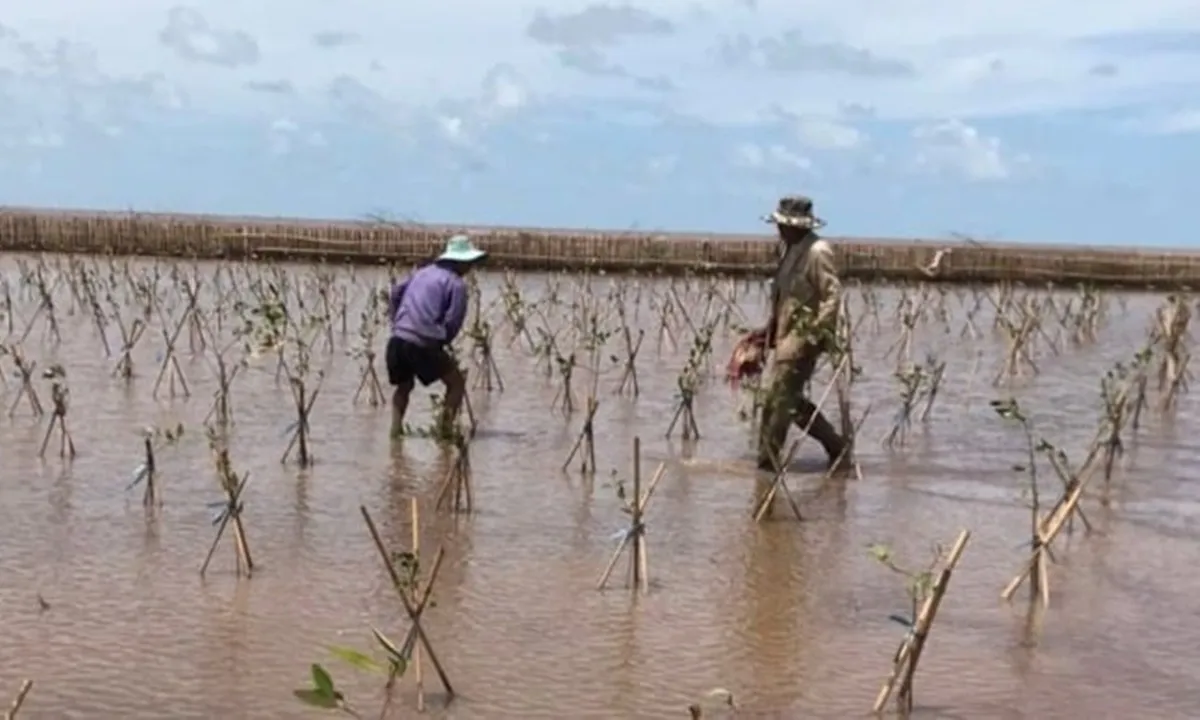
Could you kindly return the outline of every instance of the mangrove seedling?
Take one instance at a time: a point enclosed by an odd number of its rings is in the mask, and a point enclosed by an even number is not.
[[[469,512],[473,509],[472,472],[467,438],[460,432],[455,432],[451,439],[454,450],[454,458],[438,492],[435,508],[440,509],[452,500],[452,511],[457,512]]]
[[[628,385],[634,398],[638,398],[640,391],[636,367],[637,357],[644,339],[644,330],[638,329],[636,342],[632,339],[631,332],[626,320],[624,305],[618,305],[617,313],[622,325],[622,334],[625,350],[625,357],[621,379],[616,391],[617,394],[622,394]]]
[[[580,472],[584,474],[594,474],[596,470],[594,431],[594,420],[599,404],[598,400],[593,396],[588,396],[587,401],[587,412],[579,434],[567,458],[561,467],[565,473],[578,453],[581,460]]]
[[[552,402],[552,407],[557,407],[561,401],[561,407],[564,414],[570,414],[574,409],[574,398],[572,388],[572,379],[576,365],[576,356],[573,351],[565,357],[556,353],[554,359],[562,383]]]
[[[1026,449],[1024,462],[1013,466],[1013,471],[1027,476],[1027,483],[1025,489],[1028,494],[1030,514],[1030,545],[1034,562],[1030,588],[1032,600],[1040,595],[1044,604],[1048,604],[1047,569],[1045,565],[1047,555],[1043,551],[1045,537],[1042,532],[1042,521],[1037,456],[1051,446],[1045,441],[1035,439],[1032,424],[1015,399],[1010,398],[1003,400],[992,400],[990,406],[1001,419],[1015,423],[1021,430]]]
[[[121,337],[121,347],[117,361],[112,369],[112,375],[128,381],[133,377],[133,364],[132,353],[133,349],[144,333],[147,323],[140,318],[135,317],[131,325],[127,327],[121,316],[120,311],[116,310],[114,315]]]
[[[491,324],[479,317],[478,310],[467,332],[468,339],[472,342],[471,354],[477,368],[482,372],[481,380],[477,381],[478,385],[490,393],[494,388],[503,393],[504,384],[494,356]]]
[[[181,439],[184,433],[184,428],[181,423],[174,428],[161,429],[150,427],[145,429],[143,433],[144,460],[134,471],[131,480],[125,491],[131,490],[141,483],[145,482],[145,488],[143,496],[143,505],[148,508],[162,504],[158,496],[158,482],[155,446],[156,442],[166,445],[174,445]]]
[[[307,381],[309,372],[310,352],[307,341],[299,337],[294,338],[296,353],[294,362],[285,364],[285,370],[294,404],[297,419],[288,427],[291,437],[281,459],[281,463],[285,463],[293,449],[297,450],[298,462],[302,469],[312,464],[310,444],[310,423],[311,413],[320,392],[325,375],[324,370],[318,370],[316,383],[310,393]]]
[[[367,393],[367,401],[371,408],[386,404],[388,400],[377,373],[375,365],[376,353],[374,347],[376,325],[372,322],[370,314],[363,312],[359,330],[361,346],[352,351],[351,355],[359,359],[360,363],[360,379],[352,401],[356,405],[365,389]]]
[[[424,591],[420,590],[419,574],[420,566],[417,543],[411,552],[392,553],[388,551],[366,507],[360,505],[360,512],[387,573],[411,623],[409,637],[396,655],[407,662],[414,657],[420,647],[428,657],[445,692],[447,703],[454,699],[455,693],[447,675],[421,624],[423,613],[428,604],[432,588],[444,557],[444,548],[439,548],[428,578],[424,583]],[[414,670],[418,685],[418,707],[423,706],[424,696],[421,687],[420,662],[414,661],[408,663]],[[414,537],[419,537],[415,505],[414,500]]]
[[[26,399],[35,417],[39,417],[45,413],[36,390],[33,379],[37,363],[33,360],[27,360],[17,346],[8,346],[5,350],[11,359],[17,371],[21,385],[8,411],[8,417],[13,417],[22,398]]]
[[[621,510],[630,517],[629,527],[620,532],[620,541],[599,579],[596,589],[603,590],[625,549],[630,548],[628,568],[629,586],[631,590],[642,589],[643,593],[648,592],[648,555],[645,538],[645,512],[654,490],[666,472],[666,463],[660,464],[648,487],[642,490],[641,475],[640,438],[635,438],[633,447],[634,459],[632,497],[627,496],[624,484],[618,480],[616,487],[617,498],[622,503]]]
[[[213,457],[217,478],[226,499],[210,503],[209,508],[217,511],[211,523],[218,528],[200,570],[200,576],[204,576],[224,532],[229,524],[233,526],[238,575],[251,576],[254,567],[242,518],[244,508],[242,496],[249,478],[249,472],[245,473],[239,478],[233,469],[226,441],[210,426],[207,431],[210,448]]]
[[[900,405],[898,409],[891,429],[884,441],[884,445],[890,448],[898,444],[903,446],[907,438],[907,433],[911,427],[913,411],[921,398],[926,379],[923,368],[915,365],[910,365],[894,374],[900,386]]]
[[[195,308],[187,310],[173,325],[168,313],[159,305],[159,313],[162,325],[160,331],[164,344],[164,350],[159,372],[152,390],[152,397],[157,399],[159,390],[164,378],[168,378],[168,389],[171,397],[175,396],[177,382],[185,397],[190,397],[190,390],[185,376],[176,356],[176,345],[179,337],[188,322],[190,314]]]
[[[50,381],[52,413],[45,432],[38,456],[43,458],[53,432],[56,428],[59,430],[60,446],[59,456],[70,459],[75,457],[76,451],[70,432],[67,426],[67,415],[69,407],[69,390],[66,383],[66,371],[61,365],[55,364],[45,370],[43,376]]]
[[[715,323],[707,323],[695,334],[686,364],[677,377],[678,401],[674,414],[666,432],[667,437],[671,436],[677,424],[682,421],[681,430],[682,440],[700,439],[700,432],[695,418],[694,401],[703,379],[703,370],[711,353]]]
[[[948,588],[952,573],[960,560],[970,537],[970,531],[962,530],[951,549],[944,557],[939,553],[940,568],[936,575],[923,573],[916,575],[917,581],[913,582],[913,575],[905,571],[899,570],[911,579],[908,584],[910,598],[915,598],[919,594],[921,601],[914,605],[912,619],[899,616],[891,616],[909,629],[892,659],[892,670],[880,689],[873,706],[873,713],[881,713],[887,702],[899,686],[899,692],[896,696],[898,710],[903,714],[911,713],[914,705],[914,676],[939,608]],[[871,551],[877,560],[887,566],[895,569],[891,563],[891,552],[884,546],[875,546]]]

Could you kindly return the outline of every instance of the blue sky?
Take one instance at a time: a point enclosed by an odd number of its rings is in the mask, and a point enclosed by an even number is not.
[[[758,218],[786,191],[811,194],[834,235],[943,236],[956,232],[987,239],[1162,246],[1195,245],[1195,169],[1200,163],[1200,4],[1191,0],[975,0],[969,3],[859,0],[586,3],[563,0],[542,6],[505,0],[390,3],[361,0],[211,0],[183,6],[157,0],[44,0],[0,6],[0,204],[357,218],[374,215],[431,222],[746,232],[764,229]]]

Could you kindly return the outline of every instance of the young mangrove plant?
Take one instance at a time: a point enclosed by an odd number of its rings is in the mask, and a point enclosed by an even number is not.
[[[1086,525],[1090,525],[1079,507],[1085,485],[1096,467],[1102,447],[1102,434],[1091,445],[1086,459],[1075,474],[1071,472],[1065,453],[1044,439],[1035,439],[1032,423],[1014,399],[992,401],[991,406],[998,416],[1020,427],[1025,445],[1024,462],[1013,466],[1013,470],[1027,476],[1031,524],[1029,541],[1021,546],[1030,548],[1030,554],[1023,568],[1008,584],[1001,593],[1002,599],[1009,600],[1027,578],[1030,582],[1030,602],[1040,601],[1042,607],[1049,605],[1049,587],[1048,562],[1054,559],[1051,544],[1074,516],[1079,516]],[[1039,453],[1045,455],[1062,482],[1062,490],[1049,511],[1043,515],[1041,511],[1041,494],[1037,462]]]
[[[627,321],[625,308],[623,303],[617,305],[617,312],[621,325],[621,329],[625,352],[625,358],[622,362],[622,373],[620,382],[616,390],[616,394],[623,394],[628,386],[633,397],[637,398],[640,393],[636,365],[637,357],[644,339],[644,330],[638,329],[636,341],[632,339],[632,334]]]
[[[476,386],[481,387],[486,391],[490,392],[495,389],[503,393],[504,383],[494,356],[493,347],[492,328],[488,321],[480,317],[477,303],[472,322],[467,330],[467,337],[472,343],[471,356],[476,368],[481,372]]]
[[[194,309],[189,309],[176,321],[172,322],[168,312],[160,305],[158,309],[161,323],[160,332],[164,342],[164,346],[160,369],[153,387],[152,395],[156,400],[164,378],[168,380],[168,391],[170,397],[175,397],[177,385],[185,397],[190,397],[190,390],[185,376],[177,358],[176,344]]]
[[[1158,389],[1161,394],[1160,408],[1165,411],[1173,407],[1179,392],[1186,391],[1189,374],[1188,365],[1190,354],[1186,346],[1191,315],[1190,303],[1186,299],[1176,295],[1172,295],[1156,310],[1154,319],[1155,323],[1151,336],[1153,345],[1160,359],[1157,375]]]
[[[473,508],[472,473],[468,438],[456,428],[451,440],[453,447],[454,457],[438,492],[435,507],[439,509],[449,504],[453,512],[470,512]]]
[[[710,322],[701,327],[695,334],[688,358],[676,381],[678,392],[676,409],[666,432],[667,437],[671,436],[677,424],[681,423],[681,435],[683,440],[700,439],[700,432],[695,418],[694,405],[695,397],[704,380],[704,370],[712,351],[712,343],[716,324]]]
[[[37,362],[26,358],[17,346],[5,346],[2,353],[8,355],[16,369],[20,382],[20,386],[15,397],[8,410],[8,417],[13,417],[21,400],[25,398],[35,418],[45,414],[33,380]]]
[[[1048,556],[1043,550],[1046,540],[1042,532],[1041,493],[1039,482],[1037,457],[1039,453],[1051,447],[1045,441],[1035,439],[1032,423],[1022,410],[1018,402],[1012,398],[1002,400],[993,400],[990,404],[994,412],[1003,420],[1015,423],[1020,429],[1026,446],[1024,462],[1013,465],[1013,470],[1026,476],[1028,482],[1023,489],[1028,497],[1030,513],[1030,535],[1029,546],[1032,550],[1033,568],[1030,587],[1031,600],[1041,595],[1044,604],[1048,603],[1048,590],[1046,561]]]
[[[632,488],[632,496],[627,494],[624,484],[618,480],[616,487],[617,498],[621,503],[621,511],[630,517],[629,527],[618,532],[619,542],[597,583],[597,590],[603,590],[623,553],[629,548],[628,574],[630,590],[642,589],[643,593],[648,592],[649,583],[648,570],[648,554],[645,538],[646,527],[645,522],[646,509],[655,489],[666,472],[666,463],[660,464],[650,483],[643,492],[641,474],[640,438],[635,438],[633,446],[634,460]]]
[[[115,309],[113,315],[121,336],[121,348],[111,374],[127,381],[133,378],[134,372],[132,353],[134,348],[143,335],[148,325],[142,318],[135,317],[128,327],[123,320],[119,309]]]
[[[360,362],[359,382],[352,401],[356,405],[364,391],[367,393],[367,402],[372,408],[387,404],[388,398],[384,391],[375,366],[376,354],[375,347],[377,331],[379,327],[377,312],[364,311],[360,317],[359,334],[360,345],[351,350],[349,354]]]
[[[143,433],[143,462],[134,469],[131,480],[125,489],[128,492],[144,482],[145,486],[143,497],[143,504],[147,509],[161,505],[158,489],[158,476],[156,452],[156,446],[174,445],[183,437],[184,427],[181,423],[174,428],[161,429],[150,427],[146,428]]]
[[[244,508],[242,496],[249,478],[248,471],[239,478],[233,468],[226,440],[213,427],[207,427],[206,431],[218,481],[225,498],[209,504],[209,508],[217,512],[211,523],[218,528],[200,570],[200,576],[204,576],[219,543],[227,527],[232,524],[233,528],[238,575],[251,576],[254,566],[242,518]]]
[[[400,660],[413,669],[418,688],[417,697],[418,709],[423,711],[425,702],[420,664],[420,649],[427,656],[444,690],[447,704],[454,698],[455,692],[443,667],[421,623],[424,611],[428,607],[433,587],[444,558],[444,548],[439,548],[427,578],[420,580],[421,568],[419,550],[419,516],[414,499],[412,505],[414,541],[412,551],[393,553],[388,551],[366,507],[360,505],[360,512],[387,573],[410,621],[410,628],[403,644],[393,652],[394,645],[389,644],[389,656]]]
[[[59,432],[59,456],[70,460],[76,456],[76,451],[71,434],[67,426],[67,415],[69,407],[69,389],[67,385],[66,371],[61,365],[55,364],[47,368],[42,376],[50,382],[52,411],[38,454],[39,458],[43,457],[50,441],[53,431],[57,428]]]
[[[934,564],[928,570],[916,573],[901,569],[893,563],[891,551],[885,546],[873,546],[872,553],[877,561],[906,577],[912,612],[911,618],[895,615],[890,617],[909,629],[892,659],[892,670],[880,689],[873,706],[873,713],[881,713],[889,699],[895,694],[898,712],[905,715],[912,712],[914,704],[914,677],[938,611],[948,588],[952,573],[958,564],[970,538],[970,531],[962,530],[948,553],[938,553]]]

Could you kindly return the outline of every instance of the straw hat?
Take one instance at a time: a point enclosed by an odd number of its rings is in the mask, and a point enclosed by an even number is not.
[[[817,229],[825,226],[825,221],[813,215],[813,199],[802,195],[783,196],[779,201],[776,210],[763,218],[766,222],[774,224],[811,229]]]
[[[466,235],[460,234],[453,236],[448,240],[444,251],[435,260],[440,261],[446,261],[464,263],[472,263],[482,259],[487,256],[487,252],[476,247]]]

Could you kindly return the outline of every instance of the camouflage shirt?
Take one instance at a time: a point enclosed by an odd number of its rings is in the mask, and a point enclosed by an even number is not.
[[[788,246],[781,260],[774,279],[773,296],[776,313],[775,338],[782,339],[795,332],[834,332],[841,301],[842,286],[838,275],[833,248],[828,242],[813,234],[802,241]]]

